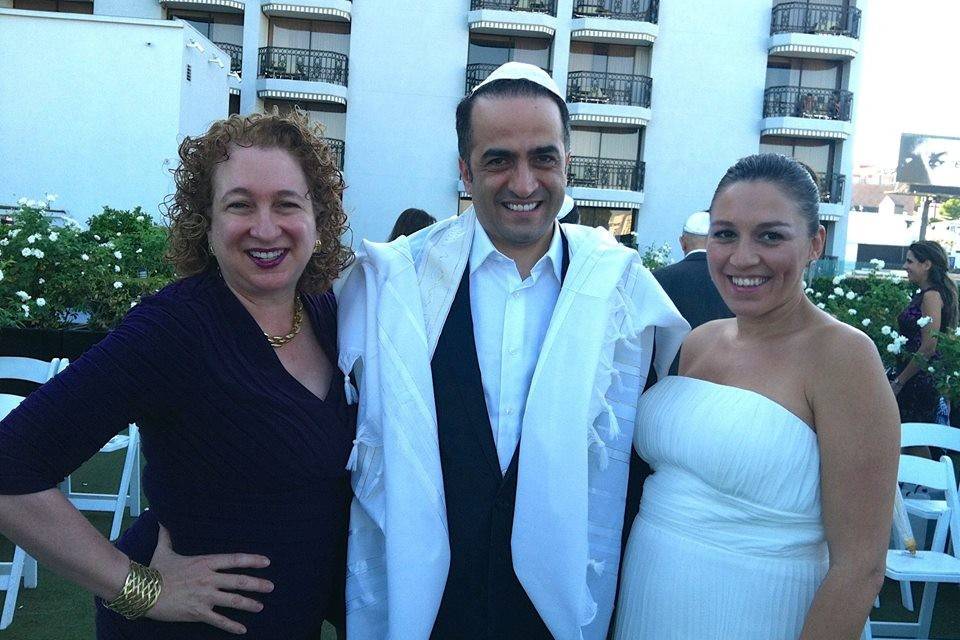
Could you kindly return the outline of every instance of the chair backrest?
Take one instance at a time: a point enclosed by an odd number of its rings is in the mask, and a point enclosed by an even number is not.
[[[43,384],[58,372],[60,359],[56,358],[50,361],[40,360],[26,357],[14,356],[0,356],[0,379],[19,380]]]
[[[960,453],[960,429],[944,425],[929,423],[902,423],[901,428],[901,446],[932,446]]]
[[[953,464],[951,458],[945,455],[941,457],[939,462],[915,456],[901,454],[897,481],[920,485],[935,490],[944,491],[947,505],[950,510],[950,517],[949,534],[953,544],[955,554],[960,552],[960,501]]]
[[[15,408],[24,398],[17,395],[4,393],[0,393],[0,421]]]

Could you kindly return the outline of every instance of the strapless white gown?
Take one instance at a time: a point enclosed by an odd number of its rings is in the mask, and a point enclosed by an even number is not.
[[[666,378],[646,392],[640,401],[634,443],[639,455],[649,462],[655,472],[646,480],[638,516],[633,525],[625,555],[615,627],[617,640],[797,640],[816,591],[828,570],[828,556],[821,516],[818,440],[813,430],[787,409],[759,393],[691,378],[674,376]]]

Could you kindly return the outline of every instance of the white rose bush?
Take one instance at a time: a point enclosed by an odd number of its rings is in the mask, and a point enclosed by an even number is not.
[[[139,209],[124,211],[107,208],[90,218],[87,230],[56,226],[46,212],[50,198],[41,201],[21,199],[10,223],[0,225],[0,327],[63,329],[75,326],[79,320],[84,320],[84,327],[96,330],[112,329],[140,297],[155,292],[174,278],[172,267],[163,260],[167,234],[166,228],[155,223]],[[110,238],[106,243],[99,238]]]
[[[865,333],[873,340],[885,365],[891,368],[901,356],[907,338],[898,334],[898,316],[908,305],[917,288],[906,280],[884,277],[877,273],[885,267],[883,261],[871,261],[875,271],[867,276],[824,278],[815,280],[806,290],[807,295],[819,307],[841,321]],[[960,398],[960,331],[937,332],[939,357],[928,361],[920,356],[915,356],[922,369],[929,370],[939,391],[946,397],[952,399]],[[930,318],[921,318],[919,324],[923,326],[930,322]]]

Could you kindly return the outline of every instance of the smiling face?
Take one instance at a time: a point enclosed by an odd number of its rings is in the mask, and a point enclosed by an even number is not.
[[[930,269],[932,265],[931,261],[921,262],[913,252],[908,250],[904,264],[904,269],[907,271],[908,281],[916,285],[921,286],[926,282]]]
[[[230,150],[229,159],[217,166],[213,176],[212,218],[209,239],[224,279],[235,292],[250,300],[264,300],[272,298],[293,296],[298,281],[312,255],[317,237],[313,206],[308,196],[308,184],[300,165],[290,153],[282,149],[234,146]]]
[[[515,258],[518,253],[547,251],[555,218],[563,202],[568,157],[563,141],[563,131],[559,109],[548,97],[511,97],[499,96],[478,98],[471,112],[471,147],[469,164],[460,159],[461,178],[472,196],[477,218],[496,248],[507,256]]]
[[[711,208],[711,222],[707,245],[707,254],[710,273],[728,307],[739,317],[760,317],[785,305],[800,300],[804,295],[801,284],[803,270],[809,261],[819,256],[824,246],[825,232],[822,225],[813,237],[809,235],[807,222],[794,203],[773,183],[762,181],[743,181],[732,184],[717,195]]]

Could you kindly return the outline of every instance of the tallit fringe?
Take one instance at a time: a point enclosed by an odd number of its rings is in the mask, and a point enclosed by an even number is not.
[[[622,434],[619,422],[612,406],[606,398],[608,392],[616,385],[616,389],[622,389],[621,375],[614,365],[614,357],[617,346],[622,345],[631,350],[641,349],[640,338],[642,331],[636,328],[631,305],[619,286],[613,293],[611,320],[607,327],[600,352],[601,361],[599,362],[588,414],[592,419],[592,426],[588,436],[589,447],[598,454],[598,464],[601,471],[605,470],[609,462],[609,455],[606,449],[606,444],[600,436],[597,425],[602,419],[606,415],[606,440],[612,442],[620,438]]]
[[[347,405],[353,405],[357,404],[359,400],[359,396],[356,388],[352,382],[349,374],[345,374],[344,379],[344,392]]]
[[[358,467],[359,447],[361,444],[368,447],[375,447],[382,446],[381,443],[377,442],[369,435],[373,430],[369,423],[365,422],[357,425],[357,437],[353,440],[353,445],[345,469],[351,471],[356,471]]]

